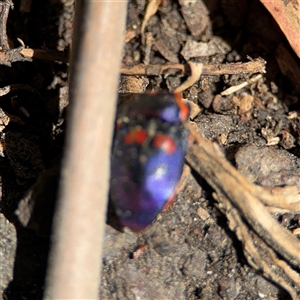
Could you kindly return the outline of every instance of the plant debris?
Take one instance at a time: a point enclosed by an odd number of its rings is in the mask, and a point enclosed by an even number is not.
[[[237,299],[299,299],[300,263],[299,257],[300,221],[300,140],[299,89],[300,67],[296,56],[279,27],[260,1],[189,1],[181,0],[147,1],[138,0],[128,2],[128,16],[119,86],[120,102],[129,101],[134,93],[181,91],[185,100],[189,102],[193,112],[188,125],[194,139],[186,158],[187,165],[178,190],[177,200],[165,211],[160,214],[154,224],[138,235],[118,227],[112,208],[109,208],[104,242],[102,279],[99,292],[101,299]],[[0,217],[3,238],[0,249],[2,261],[0,292],[5,299],[43,299],[53,208],[56,198],[62,152],[64,145],[66,113],[68,105],[68,59],[73,24],[74,0],[13,2],[8,0],[1,3],[0,24],[0,71],[2,75],[0,91],[0,111],[1,125],[0,136],[1,188]],[[285,9],[299,9],[295,0],[285,5]],[[111,101],[103,96],[102,101]]]

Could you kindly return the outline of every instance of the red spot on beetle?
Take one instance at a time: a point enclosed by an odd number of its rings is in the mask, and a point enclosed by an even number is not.
[[[156,148],[160,148],[164,150],[168,155],[171,155],[176,149],[176,144],[173,138],[167,135],[163,134],[157,134],[153,139],[153,146]]]
[[[125,144],[129,145],[130,144],[140,144],[141,146],[146,139],[148,135],[146,131],[140,128],[134,128],[133,130],[132,128],[124,138],[124,140]]]

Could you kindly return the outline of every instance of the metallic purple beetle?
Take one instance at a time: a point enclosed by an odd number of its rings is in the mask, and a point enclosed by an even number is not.
[[[188,118],[189,108],[182,100],[180,94],[158,94],[154,95],[142,94],[129,103],[124,105],[118,115],[116,135],[113,147],[111,167],[111,199],[121,224],[136,232],[141,231],[151,224],[170,198],[174,197],[175,189],[182,173],[185,155],[188,144],[189,133],[182,123]]]

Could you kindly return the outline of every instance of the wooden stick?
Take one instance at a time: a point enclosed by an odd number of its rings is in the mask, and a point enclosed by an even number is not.
[[[51,250],[49,268],[47,273],[45,299],[98,299],[102,261],[101,257],[109,186],[110,160],[110,153],[114,122],[121,57],[125,27],[127,1],[92,1],[82,0],[76,1],[75,26],[73,41],[70,86],[70,121],[67,133],[67,143],[62,172],[59,201],[54,220],[53,246]]]

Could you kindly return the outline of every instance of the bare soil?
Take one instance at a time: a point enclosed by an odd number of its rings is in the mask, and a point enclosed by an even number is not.
[[[188,60],[209,64],[247,62],[251,59],[262,58],[267,62],[265,75],[232,94],[221,96],[220,93],[230,87],[246,82],[257,74],[205,75],[183,93],[184,98],[194,103],[199,110],[192,120],[207,139],[218,142],[227,159],[250,181],[262,186],[296,186],[300,193],[300,126],[299,81],[295,80],[299,71],[299,62],[278,26],[259,1],[236,0],[205,0],[189,5],[184,1],[163,0],[156,13],[146,24],[144,42],[140,31],[148,1],[130,1],[128,6],[127,39],[124,47],[123,64],[129,67],[138,64],[184,64]],[[33,60],[32,62],[14,62],[11,67],[0,66],[0,87],[17,84],[16,89],[1,97],[0,108],[2,112],[0,166],[2,196],[0,204],[0,275],[0,291],[4,299],[42,299],[43,295],[50,239],[52,212],[55,205],[64,140],[66,109],[68,104],[67,81],[68,64],[55,61]],[[262,273],[250,267],[244,254],[242,245],[230,229],[226,218],[216,206],[212,189],[205,180],[192,170],[176,201],[167,211],[160,214],[155,222],[139,235],[116,227],[113,212],[109,211],[106,229],[100,295],[101,299],[267,299],[290,299],[289,294],[281,287],[265,279]],[[7,28],[11,48],[19,47],[18,37],[31,48],[39,49],[45,48],[68,52],[72,30],[73,0],[46,0],[39,1],[14,1],[14,10],[10,11]],[[128,94],[156,91],[172,91],[187,78],[176,76],[124,76],[120,78],[120,98],[125,100]],[[287,213],[273,216],[289,230],[300,228],[300,214]],[[25,10],[19,3],[30,5]]]

